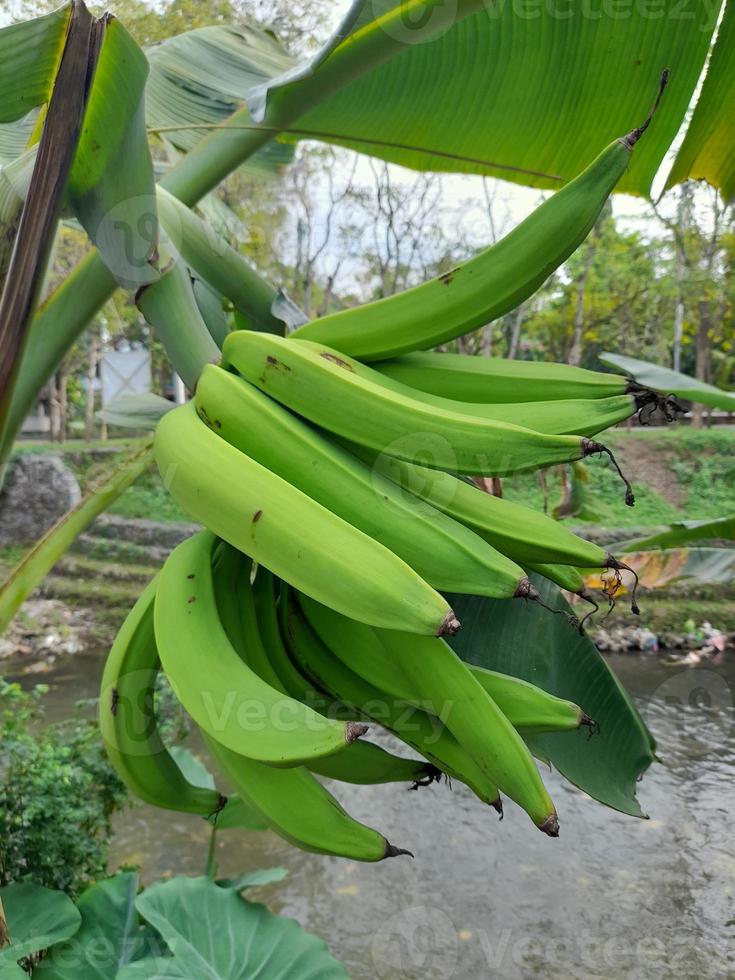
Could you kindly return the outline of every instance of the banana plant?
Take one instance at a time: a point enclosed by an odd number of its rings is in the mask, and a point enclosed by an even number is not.
[[[435,668],[452,679],[452,704],[462,717],[445,726],[439,767],[495,807],[506,791],[550,837],[559,833],[556,814],[531,760],[531,748],[602,802],[640,816],[631,785],[654,757],[651,736],[591,646],[581,649],[587,668],[580,676],[569,640],[520,615],[505,595],[535,600],[534,614],[559,612],[558,623],[571,629],[559,592],[528,580],[542,535],[547,572],[570,545],[558,526],[525,509],[510,522],[522,548],[500,553],[472,521],[435,538],[437,555],[464,553],[463,571],[483,564],[516,590],[478,592],[468,573],[454,585],[451,608],[440,572],[417,570],[411,533],[402,536],[386,490],[374,525],[364,530],[365,507],[347,520],[323,500],[327,490],[285,479],[267,461],[277,430],[276,411],[248,415],[240,427],[258,426],[263,439],[252,459],[230,443],[222,421],[249,383],[286,414],[282,426],[302,427],[334,464],[337,489],[347,495],[393,478],[364,463],[364,449],[422,468],[492,476],[608,452],[584,408],[577,405],[570,433],[559,404],[590,384],[595,399],[611,386],[614,418],[627,418],[659,398],[634,380],[557,365],[510,382],[520,411],[545,423],[526,427],[467,392],[476,371],[459,358],[459,394],[415,393],[361,362],[423,350],[514,309],[583,241],[613,190],[645,195],[683,121],[714,39],[717,10],[696,27],[677,15],[680,0],[665,0],[662,18],[651,19],[647,7],[608,21],[604,3],[566,19],[564,33],[554,29],[555,9],[525,19],[510,5],[489,5],[483,0],[356,0],[323,48],[296,64],[263,32],[212,27],[143,53],[114,18],[92,19],[78,0],[52,15],[0,32],[0,120],[14,127],[0,147],[21,175],[0,214],[14,240],[0,302],[0,312],[27,297],[13,326],[24,335],[11,349],[0,458],[6,458],[22,419],[61,358],[115,288],[134,288],[136,302],[192,390],[210,361],[223,361],[212,404],[198,401],[166,413],[156,431],[155,454],[169,490],[210,529],[176,549],[146,594],[148,631],[135,630],[135,608],[113,648],[120,682],[99,705],[104,726],[120,735],[120,689],[129,665],[145,655],[137,690],[141,697],[160,656],[178,674],[180,698],[204,727],[213,753],[245,801],[275,830],[305,849],[374,861],[404,853],[350,817],[311,775],[327,750],[304,730],[290,743],[270,713],[253,733],[238,721],[215,725],[210,710],[224,711],[233,672],[248,678],[269,708],[298,699],[302,729],[308,697],[348,722],[328,748],[346,754],[363,731],[372,689],[308,619],[298,617],[298,593],[335,608],[394,651],[417,700],[430,687],[418,651],[431,650]],[[423,288],[312,324],[191,210],[236,168],[278,161],[286,142],[308,138],[331,142],[415,168],[479,173],[559,191],[503,242]],[[735,0],[728,0],[691,127],[700,134],[697,154],[686,140],[668,181],[703,175],[727,191],[733,162],[727,150],[735,72],[729,47]],[[468,666],[481,648],[497,652],[490,663],[525,681],[544,679],[535,700],[575,698],[578,720],[599,709],[611,734],[591,753],[576,733],[547,732],[529,746]],[[82,224],[95,248],[29,317],[49,250],[53,221],[63,208]],[[81,124],[72,128],[52,195],[45,186],[44,152],[60,98],[74,94]],[[244,330],[233,338],[205,310],[200,288],[231,300]],[[68,55],[80,22],[89,36],[83,92],[67,78]],[[171,151],[156,186],[147,129]],[[277,574],[263,593],[253,581],[251,560]],[[39,213],[46,220],[30,248],[22,229]],[[471,628],[457,642],[458,660],[441,637],[455,635],[464,616]],[[437,526],[451,508],[433,500],[427,511]],[[418,742],[392,714],[388,726],[412,745]],[[602,553],[592,564],[620,568],[619,560]],[[428,706],[418,726],[430,732],[435,711]],[[178,932],[160,930],[175,957]],[[377,688],[377,700],[396,712],[388,692]],[[145,767],[166,777],[153,752]],[[496,378],[504,370],[488,360],[482,369]],[[144,975],[149,966],[128,965],[126,975]],[[56,536],[36,569],[57,553]],[[431,760],[431,743],[424,737],[420,751]]]

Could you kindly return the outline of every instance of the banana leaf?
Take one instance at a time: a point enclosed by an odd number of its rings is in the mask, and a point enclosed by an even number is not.
[[[735,517],[730,516],[713,520],[688,521],[675,523],[644,537],[628,540],[610,547],[610,551],[623,553],[673,547],[678,548],[684,545],[709,539],[724,540],[735,540]]]
[[[547,759],[572,783],[600,802],[629,815],[644,816],[635,795],[636,783],[654,759],[654,741],[634,705],[590,639],[578,633],[563,616],[553,614],[534,603],[486,599],[458,595],[448,597],[464,628],[450,642],[462,660],[525,679],[560,697],[577,702],[599,725],[599,732],[591,737],[581,731],[528,736],[527,740],[533,752]],[[571,610],[556,587],[537,576],[531,578],[548,606],[567,613]]]
[[[151,68],[146,93],[146,114],[148,127],[178,150],[186,152],[208,135],[212,127],[222,123],[243,104],[247,92],[282,72],[292,65],[292,60],[272,35],[251,26],[207,26],[173,37],[145,49]],[[293,147],[272,141],[247,163],[247,171],[261,175],[273,174],[275,168],[289,162],[293,155]]]
[[[735,3],[729,1],[726,7],[701,93],[684,139],[667,181],[667,188],[686,179],[706,179],[714,186],[720,188],[725,199],[731,201],[735,196],[735,56]]]
[[[467,2],[455,0],[452,26],[444,24],[441,3],[404,3],[401,18],[387,28],[404,51],[324,99],[297,122],[298,133],[345,145],[415,169],[489,174],[536,187],[555,188],[581,171],[607,144],[642,123],[653,100],[663,68],[671,69],[670,87],[618,190],[645,195],[684,118],[706,59],[717,21],[719,1],[710,6],[687,0],[662,0],[658,5],[630,4],[623,10],[602,0],[562,9],[557,5],[484,4],[465,18]],[[401,5],[395,0],[357,0],[321,53],[249,97],[250,108],[257,113],[290,88],[305,84],[357,37],[366,23]],[[471,118],[471,125],[457,125],[459,119]]]
[[[735,393],[727,392],[691,377],[643,360],[609,352],[603,352],[598,356],[602,363],[632,377],[641,384],[665,394],[672,394],[681,398],[728,411],[735,411]]]
[[[98,249],[103,260],[121,286],[133,289],[154,280],[158,275],[150,266],[149,259],[157,244],[158,234],[154,174],[145,126],[144,95],[148,64],[144,54],[118,20],[104,20],[104,36],[86,107],[83,130],[69,178],[67,193],[68,204]]]
[[[648,589],[662,589],[674,584],[686,581],[709,585],[723,585],[731,583],[735,578],[735,549],[727,548],[676,548],[653,550],[627,551],[624,560],[637,573],[640,587]],[[601,588],[603,584],[596,575],[584,578],[590,588]],[[622,571],[623,591],[630,589],[632,582],[630,573]]]
[[[60,63],[71,15],[71,4],[67,4],[50,14],[12,25],[0,31],[0,123],[10,123],[26,115],[33,109],[49,101]]]
[[[175,407],[174,403],[151,392],[147,393],[120,395],[96,413],[96,417],[103,420],[110,425],[136,430],[153,431],[161,417]]]

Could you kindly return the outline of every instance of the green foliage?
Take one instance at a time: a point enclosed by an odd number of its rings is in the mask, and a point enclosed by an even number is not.
[[[81,716],[53,725],[43,725],[42,699],[47,689],[39,684],[29,693],[0,679],[0,768],[3,774],[0,786],[0,885],[27,880],[77,895],[93,878],[105,873],[111,816],[126,801],[126,791],[109,765],[95,723]]]

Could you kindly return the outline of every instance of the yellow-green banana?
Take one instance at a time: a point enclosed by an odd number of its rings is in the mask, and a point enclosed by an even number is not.
[[[445,725],[444,720],[403,701],[369,683],[332,652],[312,629],[292,592],[289,588],[282,598],[280,607],[283,637],[294,660],[315,684],[341,702],[351,704],[364,716],[370,717],[414,748],[446,774],[467,784],[479,798],[502,814],[502,805],[497,788],[478,764],[460,745]]]
[[[435,714],[441,713],[441,705],[432,705],[418,695],[411,671],[406,669],[405,658],[396,656],[381,639],[382,632],[348,620],[305,597],[300,597],[300,605],[308,621],[327,647],[348,666],[371,684],[378,686],[391,695]],[[567,700],[561,699],[524,680],[505,674],[467,664],[466,668],[490,696],[511,724],[523,734],[572,730],[593,723],[580,707]],[[427,667],[437,659],[456,656],[442,639],[436,637],[431,645],[435,650],[435,659],[427,656],[428,644],[423,644],[416,657],[426,657]],[[405,647],[411,646],[412,637],[406,635]]]
[[[262,679],[284,694],[288,693],[280,680],[276,667],[262,639],[256,609],[254,588],[251,582],[251,561],[224,542],[218,549],[218,560],[214,572],[214,582],[221,619],[230,640],[241,657]],[[343,751],[332,756],[309,760],[305,765],[312,772],[330,778],[360,784],[406,781],[419,785],[428,783],[437,777],[439,770],[427,763],[395,756],[376,745],[360,738],[348,745]],[[259,570],[258,575],[267,580],[271,575],[264,570]],[[276,615],[275,601],[272,612]]]
[[[362,732],[361,727],[326,719],[298,701],[286,697],[264,681],[242,661],[230,642],[221,621],[214,594],[211,562],[217,539],[208,532],[201,532],[175,548],[163,566],[155,608],[155,634],[162,665],[179,699],[200,727],[229,748],[263,762],[279,765],[296,765],[308,760],[341,751]]]
[[[405,491],[414,494],[474,530],[500,551],[525,567],[535,563],[567,564],[593,568],[615,567],[615,560],[598,545],[571,532],[564,525],[542,513],[504,498],[496,497],[463,480],[446,473],[370,451],[355,449],[382,476],[388,477]]]
[[[214,434],[199,418],[191,403],[167,413],[158,424],[154,447],[159,470],[173,497],[191,517],[299,589],[354,618],[417,632],[440,634],[456,632],[460,625],[445,600],[403,561],[392,552]]]
[[[382,543],[411,566],[427,583],[442,591],[502,598],[528,594],[528,584],[522,569],[472,531],[412,495],[403,493],[394,483],[368,467],[345,448],[338,445],[236,375],[211,365],[205,367],[196,389],[195,404],[201,419],[219,436],[353,525]]]
[[[161,740],[158,729],[154,701],[155,680],[159,669],[159,659],[154,633],[154,605],[158,583],[155,578],[146,588],[126,618],[118,633],[107,659],[101,685],[99,705],[99,726],[109,759],[121,779],[135,795],[147,803],[167,809],[198,814],[206,817],[220,811],[226,800],[216,791],[197,787],[189,783]]]
[[[356,661],[355,670],[370,657],[370,648],[382,643],[386,649],[386,655],[375,654],[385,668],[387,659],[392,657],[405,675],[414,699],[432,713],[440,717],[460,744],[499,789],[524,808],[537,826],[552,837],[558,835],[558,822],[553,804],[544,787],[528,748],[484,687],[475,679],[467,667],[446,644],[422,643],[420,637],[396,634],[391,631],[375,630],[350,620],[306,597],[301,597],[300,604],[310,624],[325,644],[341,659]]]
[[[626,170],[639,130],[613,142],[579,175],[541,205],[502,240],[474,258],[428,282],[394,296],[310,322],[297,330],[295,337],[326,343],[363,360],[378,360],[406,352],[434,347],[482,326],[511,311],[533,294],[582,242],[593,227],[606,200]]]
[[[283,404],[326,429],[349,440],[409,461],[421,461],[433,468],[471,474],[504,475],[583,458],[606,449],[585,437],[548,435],[506,423],[438,409],[388,388],[381,375],[328,348],[250,331],[237,331],[228,336],[223,347],[223,360],[245,378]]]
[[[377,831],[353,819],[319,781],[306,768],[277,769],[238,754],[205,733],[205,741],[215,759],[240,795],[261,814],[275,832],[301,849],[315,853],[345,857],[360,861],[373,862],[410,852],[394,847]]]
[[[623,376],[593,371],[557,362],[520,360],[423,351],[375,364],[376,369],[389,378],[432,395],[465,402],[495,404],[544,402],[557,399],[564,400],[617,398],[640,390],[636,383]]]

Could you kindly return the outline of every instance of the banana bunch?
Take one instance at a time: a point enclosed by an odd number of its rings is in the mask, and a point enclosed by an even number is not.
[[[406,783],[411,789],[429,785],[445,775],[463,782],[484,802],[502,813],[501,792],[518,802],[547,835],[558,834],[557,816],[523,738],[524,733],[570,731],[594,723],[580,708],[517,678],[464,664],[442,639],[374,628],[344,616],[300,593],[208,531],[202,531],[176,548],[129,614],[108,657],[100,701],[100,726],[113,764],[134,794],[155,806],[199,814],[216,823],[240,797],[280,836],[304,850],[372,862],[408,852],[389,843],[380,832],[351,817],[316,777],[355,784]],[[160,737],[153,696],[157,672],[162,669],[197,726],[220,770],[237,793],[229,801],[220,792],[190,785]],[[368,722],[379,723],[417,753],[396,755],[364,739]]]
[[[517,803],[544,834],[558,835],[558,817],[523,736],[533,733],[570,731],[594,724],[581,708],[517,678],[465,665],[445,640],[461,627],[444,593],[539,601],[528,575],[532,571],[587,599],[583,575],[593,570],[617,576],[624,564],[542,513],[484,492],[470,478],[515,474],[608,452],[597,433],[639,412],[669,408],[667,401],[624,378],[561,365],[470,357],[426,350],[507,312],[527,297],[584,239],[621,174],[646,124],[612,146],[500,243],[447,275],[408,292],[308,324],[288,338],[245,329],[226,336],[220,363],[202,367],[192,401],[169,412],[158,424],[154,450],[163,481],[181,507],[205,529],[175,549],[131,612],[112,649],[103,681],[99,720],[114,764],[130,788],[148,802],[221,820],[232,805],[219,792],[190,786],[160,738],[152,696],[157,672],[162,669],[236,795],[282,837],[305,850],[372,862],[405,852],[347,813],[317,777],[358,784],[401,782],[418,788],[444,777],[463,782],[482,802],[501,812],[503,795]],[[414,752],[398,756],[363,738],[369,723],[380,725]]]

